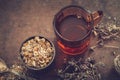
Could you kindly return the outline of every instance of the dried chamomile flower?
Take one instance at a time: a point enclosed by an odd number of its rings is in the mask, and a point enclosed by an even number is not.
[[[44,38],[36,37],[34,39],[30,39],[30,40],[24,43],[21,49],[22,50],[21,53],[23,57],[23,60],[27,66],[35,68],[41,68],[47,66],[52,59],[53,57],[53,50],[54,52],[53,46],[50,44],[51,43]]]

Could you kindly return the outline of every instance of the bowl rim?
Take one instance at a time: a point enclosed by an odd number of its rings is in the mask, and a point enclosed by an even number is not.
[[[28,38],[24,41],[22,43],[20,47],[19,54],[23,64],[29,69],[34,70],[41,70],[46,68],[51,65],[55,58],[56,53],[55,48],[55,47],[52,41],[51,41],[45,37],[41,36],[32,36]],[[43,38],[50,43],[50,44],[53,48],[54,49],[52,58],[48,64],[46,66],[38,68],[31,67],[26,64],[23,59],[22,52],[22,50],[21,50],[23,46],[24,43],[30,40],[35,38],[36,37]]]
[[[117,63],[118,61],[118,57],[119,59],[120,55],[117,55],[114,59],[114,66],[116,71],[120,74],[120,68],[119,68]]]

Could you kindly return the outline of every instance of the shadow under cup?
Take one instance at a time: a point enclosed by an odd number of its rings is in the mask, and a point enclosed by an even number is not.
[[[85,10],[81,7],[75,6],[70,6],[66,7],[62,9],[55,15],[54,20],[54,30],[56,35],[57,41],[57,43],[60,49],[65,53],[71,55],[75,55],[84,53],[88,48],[89,44],[90,44],[90,40],[91,34],[93,27],[93,20],[91,14],[90,14]]]

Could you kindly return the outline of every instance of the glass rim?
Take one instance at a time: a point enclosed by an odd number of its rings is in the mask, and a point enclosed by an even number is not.
[[[64,40],[67,41],[72,42],[81,41],[88,37],[91,33],[93,28],[93,27],[90,27],[90,29],[85,36],[80,39],[76,40],[70,40],[64,37],[60,34],[56,28],[56,21],[58,14],[59,14],[66,9],[73,7],[74,8],[78,8],[82,10],[87,14],[92,14],[88,12],[87,13],[87,9],[86,11],[83,7],[74,5],[70,5],[65,7],[61,9],[60,8],[60,12],[59,10],[58,12],[54,17],[53,24],[54,30],[57,34],[58,35]],[[92,19],[91,24],[93,26],[95,25],[93,25],[94,21],[93,23],[93,17],[91,16]]]

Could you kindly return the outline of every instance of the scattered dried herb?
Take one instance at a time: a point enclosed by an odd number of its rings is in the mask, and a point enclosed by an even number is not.
[[[15,65],[13,65],[9,68],[5,65],[7,69],[8,70],[6,70],[2,72],[1,71],[0,80],[26,80],[22,78],[21,79],[20,75],[25,75],[25,70],[22,66],[14,64]]]
[[[81,62],[81,59],[76,61],[76,60],[73,59],[69,61],[66,63],[64,68],[58,70],[58,75],[61,79],[62,80],[101,80],[101,76],[97,69],[97,67],[93,64],[95,64],[95,60],[90,58],[87,59],[83,62]]]
[[[3,72],[4,72],[9,68],[7,68],[5,63],[0,59],[0,73]]]
[[[103,40],[107,40],[120,39],[120,34],[119,36],[120,32],[120,26],[117,25],[115,21],[109,22],[109,21],[106,23],[102,23],[98,25],[98,26],[94,28],[94,31],[93,31],[96,36],[97,33],[98,38]]]
[[[114,65],[116,70],[120,75],[120,55],[116,56],[116,58],[114,60]]]

